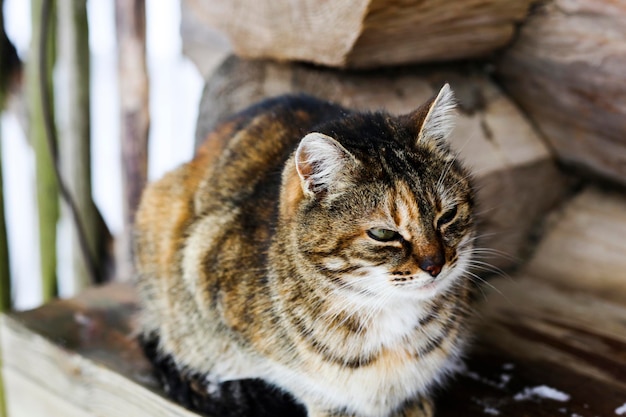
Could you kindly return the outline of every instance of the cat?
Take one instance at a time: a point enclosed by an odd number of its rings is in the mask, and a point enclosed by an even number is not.
[[[311,417],[340,417],[434,416],[434,408],[430,393],[454,369],[469,336],[468,318],[473,285],[467,274],[472,257],[475,236],[474,193],[470,175],[446,143],[455,119],[455,98],[448,84],[433,98],[410,114],[395,117],[384,112],[360,113],[305,95],[284,96],[263,101],[221,123],[207,138],[193,159],[146,188],[136,218],[135,254],[142,311],[141,339],[169,394],[188,407],[215,415],[307,415]]]

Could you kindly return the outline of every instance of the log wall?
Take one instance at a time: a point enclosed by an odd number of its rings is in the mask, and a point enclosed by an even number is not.
[[[323,2],[315,0],[183,0],[183,27],[191,36],[184,36],[184,42],[195,42],[199,37],[205,39],[204,45],[211,45],[215,39],[214,28],[225,34],[238,56],[249,58],[269,58],[281,61],[301,61],[334,67],[369,68],[419,62],[445,61],[484,56],[506,45],[513,37],[515,25],[524,18],[533,0],[467,0],[456,2],[435,0],[415,1],[383,0],[338,0]],[[192,54],[202,60],[201,54]]]
[[[577,169],[579,173],[588,172],[626,185],[626,2],[607,0],[553,0],[537,8],[522,25],[517,41],[508,49],[497,65],[498,73],[507,90],[536,124],[561,160]]]

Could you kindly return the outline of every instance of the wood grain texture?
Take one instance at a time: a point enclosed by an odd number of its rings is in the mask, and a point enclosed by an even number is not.
[[[137,310],[133,288],[122,284],[115,284],[110,286],[86,291],[79,298],[63,301],[56,301],[36,310],[3,317],[0,325],[3,359],[3,376],[9,389],[7,403],[10,416],[103,416],[118,417],[137,416],[165,416],[188,417],[192,414],[162,397],[159,393],[158,383],[152,377],[150,367],[142,355],[133,335],[133,314]]]
[[[415,62],[445,61],[486,55],[508,43],[513,36],[515,24],[523,19],[532,0],[469,0],[462,2],[449,2],[438,0],[415,1],[383,0],[337,0],[330,2],[311,0],[290,1],[285,0],[183,0],[183,42],[200,45],[197,41],[199,34],[206,33],[205,45],[210,45],[215,36],[211,31],[216,29],[225,34],[237,55],[249,58],[270,58],[282,61],[303,61],[333,67],[355,67],[362,68],[383,67]]]
[[[536,9],[522,26],[518,39],[506,52],[496,67],[506,88],[537,125],[563,161],[578,168],[626,184],[626,71],[626,4],[622,1],[600,0],[553,0]]]
[[[535,255],[527,268],[532,275],[564,287],[584,289],[605,298],[624,303],[626,299],[626,195],[616,191],[603,191],[589,186],[551,216],[542,239],[535,251]]]
[[[486,288],[476,310],[476,335],[474,346],[456,378],[437,394],[437,417],[481,417],[487,415],[498,415],[510,417],[609,416],[626,401],[626,307],[604,301],[586,293],[560,290],[525,274],[511,280],[501,279],[490,282],[494,289]],[[125,284],[114,284],[85,292],[75,299],[55,301],[36,310],[4,316],[0,324],[3,358],[3,374],[9,387],[8,407],[11,417],[56,415],[73,416],[167,416],[190,417],[194,415],[167,400],[154,380],[133,336],[136,302],[133,289]],[[556,394],[557,399],[546,397],[545,392]]]
[[[197,129],[197,141],[201,142],[222,119],[264,98],[289,93],[304,92],[360,110],[374,110],[385,109],[395,114],[408,113],[432,96],[446,82],[450,82],[459,101],[460,113],[451,139],[452,145],[476,175],[480,202],[482,245],[502,252],[505,256],[490,257],[488,261],[500,267],[513,265],[517,257],[523,257],[530,232],[538,220],[563,199],[568,183],[554,165],[550,152],[518,109],[488,78],[483,69],[478,67],[436,68],[413,68],[390,70],[382,72],[344,72],[294,64],[283,64],[265,61],[247,61],[232,57],[222,64],[208,81],[202,98]]]

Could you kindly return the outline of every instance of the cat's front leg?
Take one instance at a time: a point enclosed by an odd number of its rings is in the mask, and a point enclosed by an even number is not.
[[[392,417],[432,417],[436,414],[434,412],[435,410],[433,402],[430,398],[426,397],[421,397],[417,399],[407,403],[397,412]]]

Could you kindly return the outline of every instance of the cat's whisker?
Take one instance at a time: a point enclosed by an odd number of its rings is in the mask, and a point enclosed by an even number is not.
[[[459,154],[455,154],[453,158],[448,162],[447,163],[435,186],[435,189],[440,190],[442,185],[446,178],[448,173],[456,160],[457,160]]]
[[[469,238],[461,244],[459,246],[465,245],[469,243],[471,243],[484,238],[496,236],[500,234],[499,232],[484,232],[486,233],[477,234]]]
[[[455,150],[454,155],[451,161],[449,161],[443,172],[440,176],[436,184],[436,189],[440,189],[451,167],[454,163],[459,157],[462,153],[466,146],[477,137],[477,133],[473,133],[475,134],[469,135],[461,147]],[[455,182],[452,188],[456,187],[460,183],[467,180],[475,175],[476,171],[474,169],[465,176],[461,176],[461,178]],[[483,170],[482,169],[477,171],[479,172]]]
[[[487,281],[476,274],[473,273],[469,271],[464,272],[472,278],[476,279],[481,283],[489,287],[508,301],[510,302],[506,296],[496,287]],[[483,296],[484,294],[486,299],[487,298],[484,292],[483,291]],[[482,288],[481,291],[482,293]]]
[[[501,276],[510,279],[512,279],[507,273],[500,268],[487,262],[482,261],[475,259],[471,259],[468,261],[468,265],[478,268],[489,272],[496,273]]]
[[[477,253],[487,253],[497,255],[504,258],[511,260],[519,260],[518,258],[514,256],[507,252],[493,248],[482,247],[476,247],[471,249],[472,252]]]
[[[478,260],[483,261],[489,260],[494,258],[501,259],[517,263],[521,260],[505,252],[497,251],[486,250],[476,249],[464,249],[456,251],[459,256],[464,256]]]
[[[467,260],[467,265],[473,267],[478,268],[481,270],[499,274],[499,275],[506,276],[506,272],[500,268],[488,262],[481,261],[474,256],[473,258]]]
[[[468,256],[476,260],[482,261],[484,262],[488,260],[498,259],[502,259],[506,260],[515,264],[519,264],[521,261],[521,259],[515,256],[511,255],[506,252],[494,250],[486,249],[478,249],[474,250],[465,250],[462,252],[457,252],[459,255]]]

